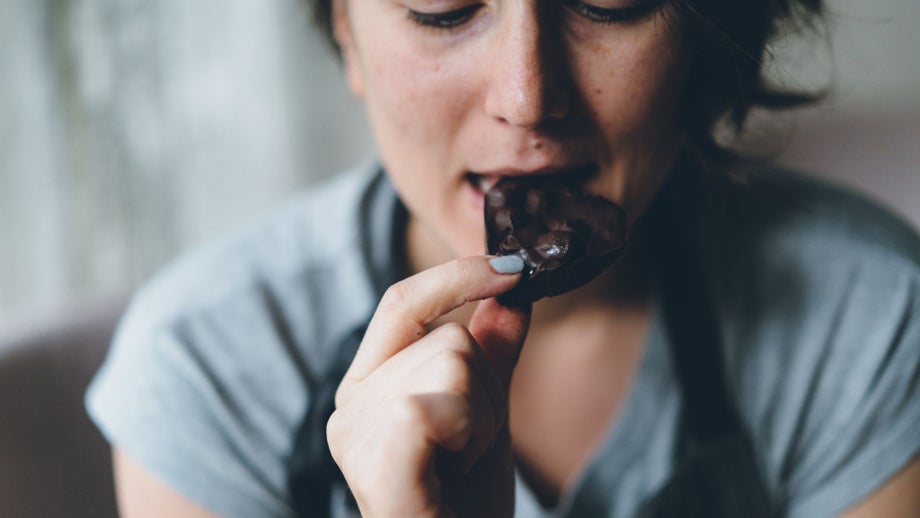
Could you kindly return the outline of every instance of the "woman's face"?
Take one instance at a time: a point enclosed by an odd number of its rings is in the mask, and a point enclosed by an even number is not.
[[[564,174],[589,190],[623,205],[633,222],[642,213],[668,173],[682,138],[677,122],[678,105],[686,68],[680,50],[678,30],[667,22],[667,5],[655,0],[337,0],[334,20],[351,90],[364,100],[380,156],[395,186],[428,246],[438,247],[451,256],[484,254],[483,190],[503,175]]]

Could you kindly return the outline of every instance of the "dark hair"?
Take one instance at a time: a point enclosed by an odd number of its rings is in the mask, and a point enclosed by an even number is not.
[[[738,156],[717,142],[715,134],[721,121],[727,122],[736,135],[740,133],[752,108],[759,107],[775,110],[800,106],[819,99],[821,94],[787,90],[770,85],[764,74],[765,60],[768,56],[768,43],[783,29],[814,28],[823,11],[823,0],[672,0],[674,11],[684,34],[684,40],[695,59],[687,81],[683,109],[683,123],[692,148],[700,158],[712,165],[722,165],[732,162]]]
[[[735,154],[717,142],[715,135],[720,123],[727,121],[736,134],[740,133],[752,108],[782,109],[803,105],[818,99],[821,95],[785,90],[769,85],[764,75],[765,59],[768,55],[768,43],[783,27],[812,28],[823,11],[823,0],[663,0],[670,5],[694,60],[685,90],[683,122],[691,148],[699,158],[712,165],[728,163],[736,158]],[[332,0],[312,0],[314,19],[333,47],[339,50],[333,36],[331,14]]]

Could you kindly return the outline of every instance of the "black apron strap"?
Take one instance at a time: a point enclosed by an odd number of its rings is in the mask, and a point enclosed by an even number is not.
[[[337,465],[332,458],[326,438],[326,424],[335,409],[335,394],[359,347],[367,328],[367,322],[344,339],[335,349],[335,357],[323,375],[317,377],[317,386],[311,388],[310,403],[296,433],[294,448],[288,463],[288,488],[297,517],[311,518],[359,516],[357,506]],[[387,288],[407,275],[407,261],[405,247],[405,233],[408,221],[408,211],[388,185],[384,171],[380,168],[360,201],[360,214],[361,256],[365,262],[365,270],[370,274],[378,301]],[[383,225],[379,214],[386,214],[390,218],[387,225]],[[388,237],[388,242],[381,243],[380,237]],[[382,233],[391,228],[392,232],[387,236]]]
[[[331,518],[335,509],[349,508],[356,512],[357,508],[353,501],[336,503],[332,501],[333,495],[337,494],[352,500],[342,473],[330,454],[325,431],[327,422],[335,409],[335,394],[341,380],[347,371],[364,335],[365,328],[361,328],[346,338],[336,350],[336,355],[326,383],[314,388],[310,398],[311,403],[296,433],[294,449],[288,464],[288,487],[297,517]]]
[[[774,515],[752,443],[728,390],[725,379],[720,336],[712,302],[691,230],[694,224],[695,212],[681,201],[689,199],[696,204],[695,190],[684,183],[665,190],[649,214],[651,235],[655,236],[655,254],[659,261],[661,277],[661,309],[683,399],[679,439],[675,453],[675,469],[672,477],[660,492],[644,506],[640,515],[644,518],[691,517],[720,518],[766,518]],[[692,176],[692,171],[678,171]]]

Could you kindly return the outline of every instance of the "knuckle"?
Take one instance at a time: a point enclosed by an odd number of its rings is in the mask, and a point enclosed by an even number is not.
[[[359,502],[366,501],[376,493],[379,499],[380,488],[386,486],[392,471],[392,464],[389,455],[390,449],[387,444],[379,442],[380,428],[373,425],[374,419],[361,412],[335,410],[326,423],[326,431],[328,447],[333,460],[339,468],[350,490]],[[415,408],[407,398],[401,398],[406,400],[400,407],[406,420],[415,421],[417,413],[420,409]],[[389,425],[401,426],[401,423],[393,423],[393,414],[389,415]],[[383,434],[391,440],[393,434]],[[409,426],[418,426],[409,422]]]
[[[454,350],[461,354],[468,355],[473,353],[473,338],[467,329],[463,326],[454,322],[450,322],[439,327],[436,331],[440,342],[444,348]]]
[[[346,405],[350,397],[351,392],[350,388],[352,385],[346,377],[340,384],[336,390],[334,397],[334,403],[336,409],[341,408]]]
[[[438,354],[437,359],[437,368],[440,378],[445,385],[447,389],[462,393],[468,393],[472,380],[471,370],[466,356],[458,351],[451,349],[445,349]]]
[[[342,467],[342,441],[344,432],[347,428],[344,426],[341,411],[334,411],[327,421],[326,426],[326,437],[330,452],[334,460]]]
[[[393,398],[390,402],[390,413],[398,426],[404,426],[413,427],[417,426],[424,421],[424,410],[416,399],[407,396]]]
[[[428,316],[424,308],[418,307],[420,303],[417,299],[413,282],[410,278],[397,282],[388,287],[378,305],[378,312],[395,319],[411,319],[414,324],[416,337],[420,337],[424,332]]]
[[[406,281],[400,281],[389,286],[382,297],[378,307],[384,311],[391,312],[395,311],[403,307],[408,303],[409,295]]]
[[[331,456],[348,482],[352,489],[362,487],[362,477],[366,470],[366,452],[354,442],[356,438],[350,434],[354,423],[349,423],[341,411],[335,411],[327,422],[326,428],[327,442]]]

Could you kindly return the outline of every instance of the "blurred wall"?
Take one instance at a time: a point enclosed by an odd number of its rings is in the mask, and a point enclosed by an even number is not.
[[[0,315],[14,309],[41,306],[62,297],[79,299],[100,292],[123,290],[138,283],[177,252],[278,201],[292,191],[369,155],[370,146],[361,111],[343,89],[338,67],[309,22],[304,2],[293,0],[0,0]]]
[[[920,30],[920,0],[828,0],[827,29],[830,33],[830,45],[820,41],[803,41],[793,36],[777,42],[773,76],[786,85],[829,89],[825,101],[812,108],[773,118],[766,126],[772,130],[764,133],[781,153],[780,160],[795,167],[849,186],[888,206],[920,229]]]
[[[135,286],[174,255],[279,201],[291,193],[369,155],[371,146],[360,107],[345,92],[337,65],[312,27],[302,0],[0,0],[0,321],[62,299],[79,300]],[[830,0],[829,28],[833,35],[830,48],[820,40],[803,41],[791,35],[778,42],[772,76],[787,85],[833,86],[827,103],[794,116],[771,120],[758,135],[785,144],[784,161],[856,186],[920,223],[919,154],[912,149],[920,138],[920,13],[918,0]]]

